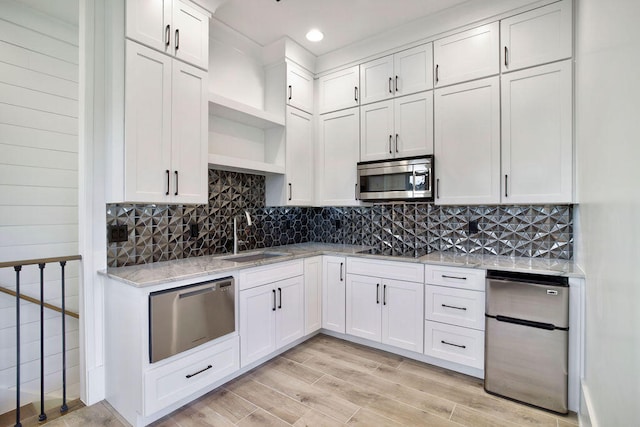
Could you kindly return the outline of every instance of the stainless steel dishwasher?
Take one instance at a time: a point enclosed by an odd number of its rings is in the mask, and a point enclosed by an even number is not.
[[[569,296],[568,278],[563,277],[488,270],[486,284],[485,378],[484,387],[487,392],[563,414],[568,413],[568,360]]]
[[[150,363],[153,363],[235,331],[235,288],[233,276],[220,279],[197,283],[192,285],[149,293],[149,351]]]

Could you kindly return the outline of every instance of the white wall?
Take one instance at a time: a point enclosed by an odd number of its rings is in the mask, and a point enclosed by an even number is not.
[[[640,135],[640,29],[637,20],[640,15],[640,3],[636,0],[581,0],[576,2],[577,16],[576,55],[576,135],[580,239],[578,257],[587,275],[586,350],[584,388],[588,412],[594,426],[640,426],[640,311],[637,306],[640,301]]]

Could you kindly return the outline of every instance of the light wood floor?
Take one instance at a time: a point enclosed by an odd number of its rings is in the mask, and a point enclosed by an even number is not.
[[[563,417],[489,395],[483,389],[481,380],[387,353],[323,335],[319,335],[154,423],[155,427],[226,426],[362,426],[539,426],[570,427],[578,424],[576,414]],[[121,426],[119,420],[103,415],[95,425]],[[90,415],[77,414],[86,422],[91,419]],[[68,420],[67,425],[79,425]]]

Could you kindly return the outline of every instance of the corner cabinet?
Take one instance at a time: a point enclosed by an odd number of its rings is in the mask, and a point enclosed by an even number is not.
[[[126,36],[156,50],[170,55],[203,69],[208,70],[209,14],[198,6],[192,3],[181,0],[159,0],[155,1],[141,0],[126,0]]]
[[[304,69],[288,61],[286,65],[287,94],[286,95],[287,105],[309,113],[313,113],[313,75]]]
[[[359,106],[359,68],[357,65],[352,67],[325,75],[318,79],[318,98],[319,114],[323,114],[331,112]]]
[[[151,203],[206,203],[207,197],[207,73],[127,39],[126,43],[125,86],[124,175],[123,194],[119,201]]]

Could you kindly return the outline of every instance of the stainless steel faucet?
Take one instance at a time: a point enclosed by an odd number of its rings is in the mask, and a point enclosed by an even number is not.
[[[238,246],[237,225],[237,215],[233,217],[233,235],[234,239],[233,244],[233,253],[234,255],[238,253]],[[250,226],[252,225],[252,221],[249,213],[246,209],[244,212],[247,220],[247,225]]]

